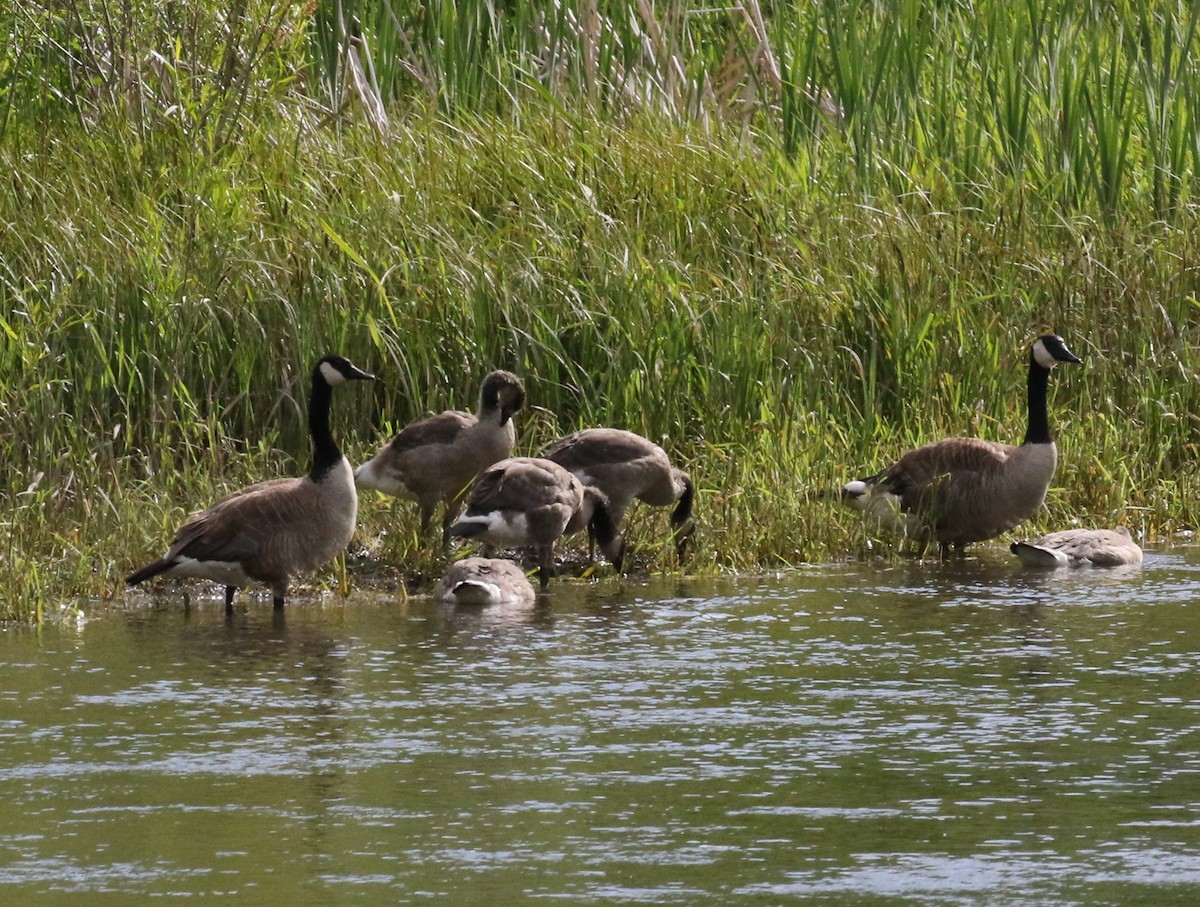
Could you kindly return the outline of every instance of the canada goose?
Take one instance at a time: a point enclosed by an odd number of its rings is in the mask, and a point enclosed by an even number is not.
[[[1113,529],[1075,529],[1053,532],[1029,542],[1013,542],[1009,548],[1026,567],[1039,567],[1081,566],[1089,564],[1100,567],[1121,566],[1142,563],[1144,553],[1124,526]]]
[[[607,499],[598,489],[583,486],[575,476],[558,464],[546,459],[518,457],[500,461],[483,472],[475,483],[463,514],[449,531],[451,536],[474,537],[493,545],[536,548],[539,556],[539,576],[543,589],[553,572],[553,551],[557,538],[588,528],[610,561],[620,570],[622,564],[624,544],[613,523]]]
[[[682,558],[687,538],[684,526],[691,517],[694,494],[693,484],[687,473],[671,465],[667,455],[660,446],[633,432],[610,428],[594,428],[577,431],[555,442],[543,453],[543,457],[564,466],[583,483],[598,488],[608,497],[613,523],[619,527],[626,509],[635,497],[654,507],[676,506],[671,517],[678,555]]]
[[[535,601],[535,592],[523,570],[511,561],[495,558],[469,557],[452,564],[435,587],[433,594],[436,599],[468,605],[494,605],[498,604],[529,605]]]
[[[1058,362],[1081,363],[1058,335],[1048,334],[1038,338],[1031,346],[1027,383],[1028,423],[1024,441],[1019,447],[971,438],[952,438],[932,443],[908,452],[893,465],[869,477],[845,484],[839,494],[846,503],[871,515],[886,527],[925,541],[937,541],[944,557],[952,544],[960,554],[967,544],[989,539],[1011,529],[1036,512],[1042,504],[1056,467],[1057,451],[1051,435],[1047,412],[1047,388],[1050,371]]]
[[[332,387],[348,380],[373,380],[373,376],[358,368],[342,356],[330,355],[319,360],[312,370],[312,389],[309,404],[309,430],[313,446],[312,467],[306,476],[271,480],[245,487],[190,519],[177,533],[165,555],[129,575],[125,581],[132,586],[158,575],[207,579],[224,584],[226,609],[231,610],[236,588],[256,581],[271,585],[275,608],[283,607],[291,575],[317,569],[346,547],[356,526],[357,498],[350,465],[337,444],[330,427],[329,416]]]
[[[481,385],[478,415],[451,410],[410,423],[355,472],[355,481],[360,488],[374,488],[386,494],[414,499],[419,504],[421,533],[425,534],[439,500],[445,502],[443,521],[443,545],[448,542],[448,529],[460,512],[463,499],[476,475],[492,464],[511,455],[515,440],[515,429],[511,418],[524,404],[525,394],[521,381],[511,372],[496,370],[487,375]]]

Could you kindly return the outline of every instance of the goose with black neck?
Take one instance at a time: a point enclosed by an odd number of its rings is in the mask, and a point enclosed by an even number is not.
[[[1060,363],[1081,363],[1058,334],[1046,334],[1035,340],[1030,349],[1027,382],[1027,425],[1023,443],[1016,446],[972,438],[944,439],[909,451],[892,465],[868,477],[845,484],[838,495],[846,503],[876,519],[883,527],[914,538],[922,543],[937,542],[944,558],[952,546],[960,555],[968,544],[990,539],[1021,524],[1041,507],[1057,466],[1057,450],[1049,424],[1047,397],[1050,372]]]
[[[373,376],[339,355],[326,355],[313,366],[308,416],[312,450],[312,465],[306,476],[274,479],[243,488],[194,516],[176,533],[165,555],[129,575],[125,581],[132,586],[158,576],[205,579],[224,584],[226,610],[230,611],[237,588],[254,583],[265,583],[272,589],[274,606],[282,609],[292,576],[322,567],[346,547],[353,533],[357,515],[357,498],[352,469],[331,431],[330,414],[333,386],[352,380],[373,380]]]

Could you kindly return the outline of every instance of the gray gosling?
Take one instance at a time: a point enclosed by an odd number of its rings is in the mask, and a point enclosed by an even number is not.
[[[1143,561],[1143,552],[1124,526],[1114,529],[1073,529],[1050,533],[1029,542],[1013,542],[1010,546],[1011,552],[1016,555],[1024,566],[1044,568],[1075,567],[1090,565],[1098,567],[1112,567],[1139,564]]]
[[[525,573],[519,566],[510,561],[496,558],[469,557],[451,564],[434,589],[433,596],[439,600],[466,605],[505,605],[526,606],[534,604],[536,594]]]
[[[474,479],[491,464],[510,456],[515,442],[515,429],[511,417],[524,406],[525,394],[521,381],[511,372],[496,370],[487,375],[482,383],[477,414],[450,410],[410,423],[378,451],[372,459],[359,466],[354,477],[359,488],[374,488],[385,494],[416,500],[420,511],[420,531],[425,535],[439,501],[444,503],[442,542],[446,545],[449,539],[449,528],[462,509],[462,503]]]
[[[655,507],[675,506],[670,518],[678,556],[682,558],[690,532],[689,522],[692,516],[694,493],[693,481],[686,472],[672,466],[666,453],[660,446],[633,432],[611,428],[593,428],[577,431],[555,442],[543,453],[543,457],[563,466],[583,483],[599,489],[608,497],[613,523],[619,527],[627,508],[635,498]]]
[[[583,486],[574,475],[558,464],[546,459],[521,457],[503,460],[484,471],[475,484],[463,514],[450,531],[451,536],[477,539],[493,546],[534,548],[538,554],[540,583],[544,589],[554,572],[554,547],[560,537],[588,529],[619,572],[623,563],[624,543],[613,522],[607,499],[598,489]]]
[[[291,576],[320,568],[345,548],[353,534],[357,512],[357,497],[350,464],[336,443],[330,427],[329,414],[333,387],[348,380],[374,380],[371,376],[342,356],[330,355],[319,360],[314,367],[308,413],[313,450],[311,469],[306,476],[271,480],[245,487],[191,518],[176,534],[165,555],[129,575],[125,581],[132,586],[157,576],[208,579],[225,585],[225,609],[230,612],[237,588],[259,581],[271,586],[275,609],[283,608]]]
[[[990,539],[1019,525],[1041,507],[1056,468],[1057,452],[1050,430],[1047,411],[1047,390],[1050,371],[1060,362],[1079,363],[1083,360],[1072,354],[1060,336],[1049,334],[1039,337],[1031,346],[1027,382],[1028,422],[1023,444],[1016,446],[969,438],[952,438],[932,443],[910,451],[886,469],[843,486],[839,495],[844,502],[876,519],[885,529],[912,537],[923,543],[935,541],[946,558],[952,545],[959,555],[969,543]]]

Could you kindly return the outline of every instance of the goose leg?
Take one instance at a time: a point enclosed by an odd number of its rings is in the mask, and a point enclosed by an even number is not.
[[[541,587],[543,590],[547,587],[550,577],[554,575],[553,552],[553,544],[539,546],[539,578]]]
[[[419,534],[423,539],[432,520],[434,510],[436,506],[436,501],[431,503],[423,500],[419,502],[419,513],[420,527]]]
[[[462,509],[462,503],[460,499],[454,499],[446,502],[442,523],[442,542],[443,550],[448,550],[450,546],[450,528],[456,521]]]

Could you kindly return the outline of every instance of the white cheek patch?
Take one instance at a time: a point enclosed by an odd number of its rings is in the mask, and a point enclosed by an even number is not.
[[[1051,369],[1055,367],[1058,362],[1046,348],[1043,341],[1040,338],[1033,346],[1033,355],[1036,362],[1044,368]]]
[[[345,378],[340,371],[335,368],[328,362],[321,362],[320,369],[323,378],[326,383],[331,386],[339,385],[345,382]]]

